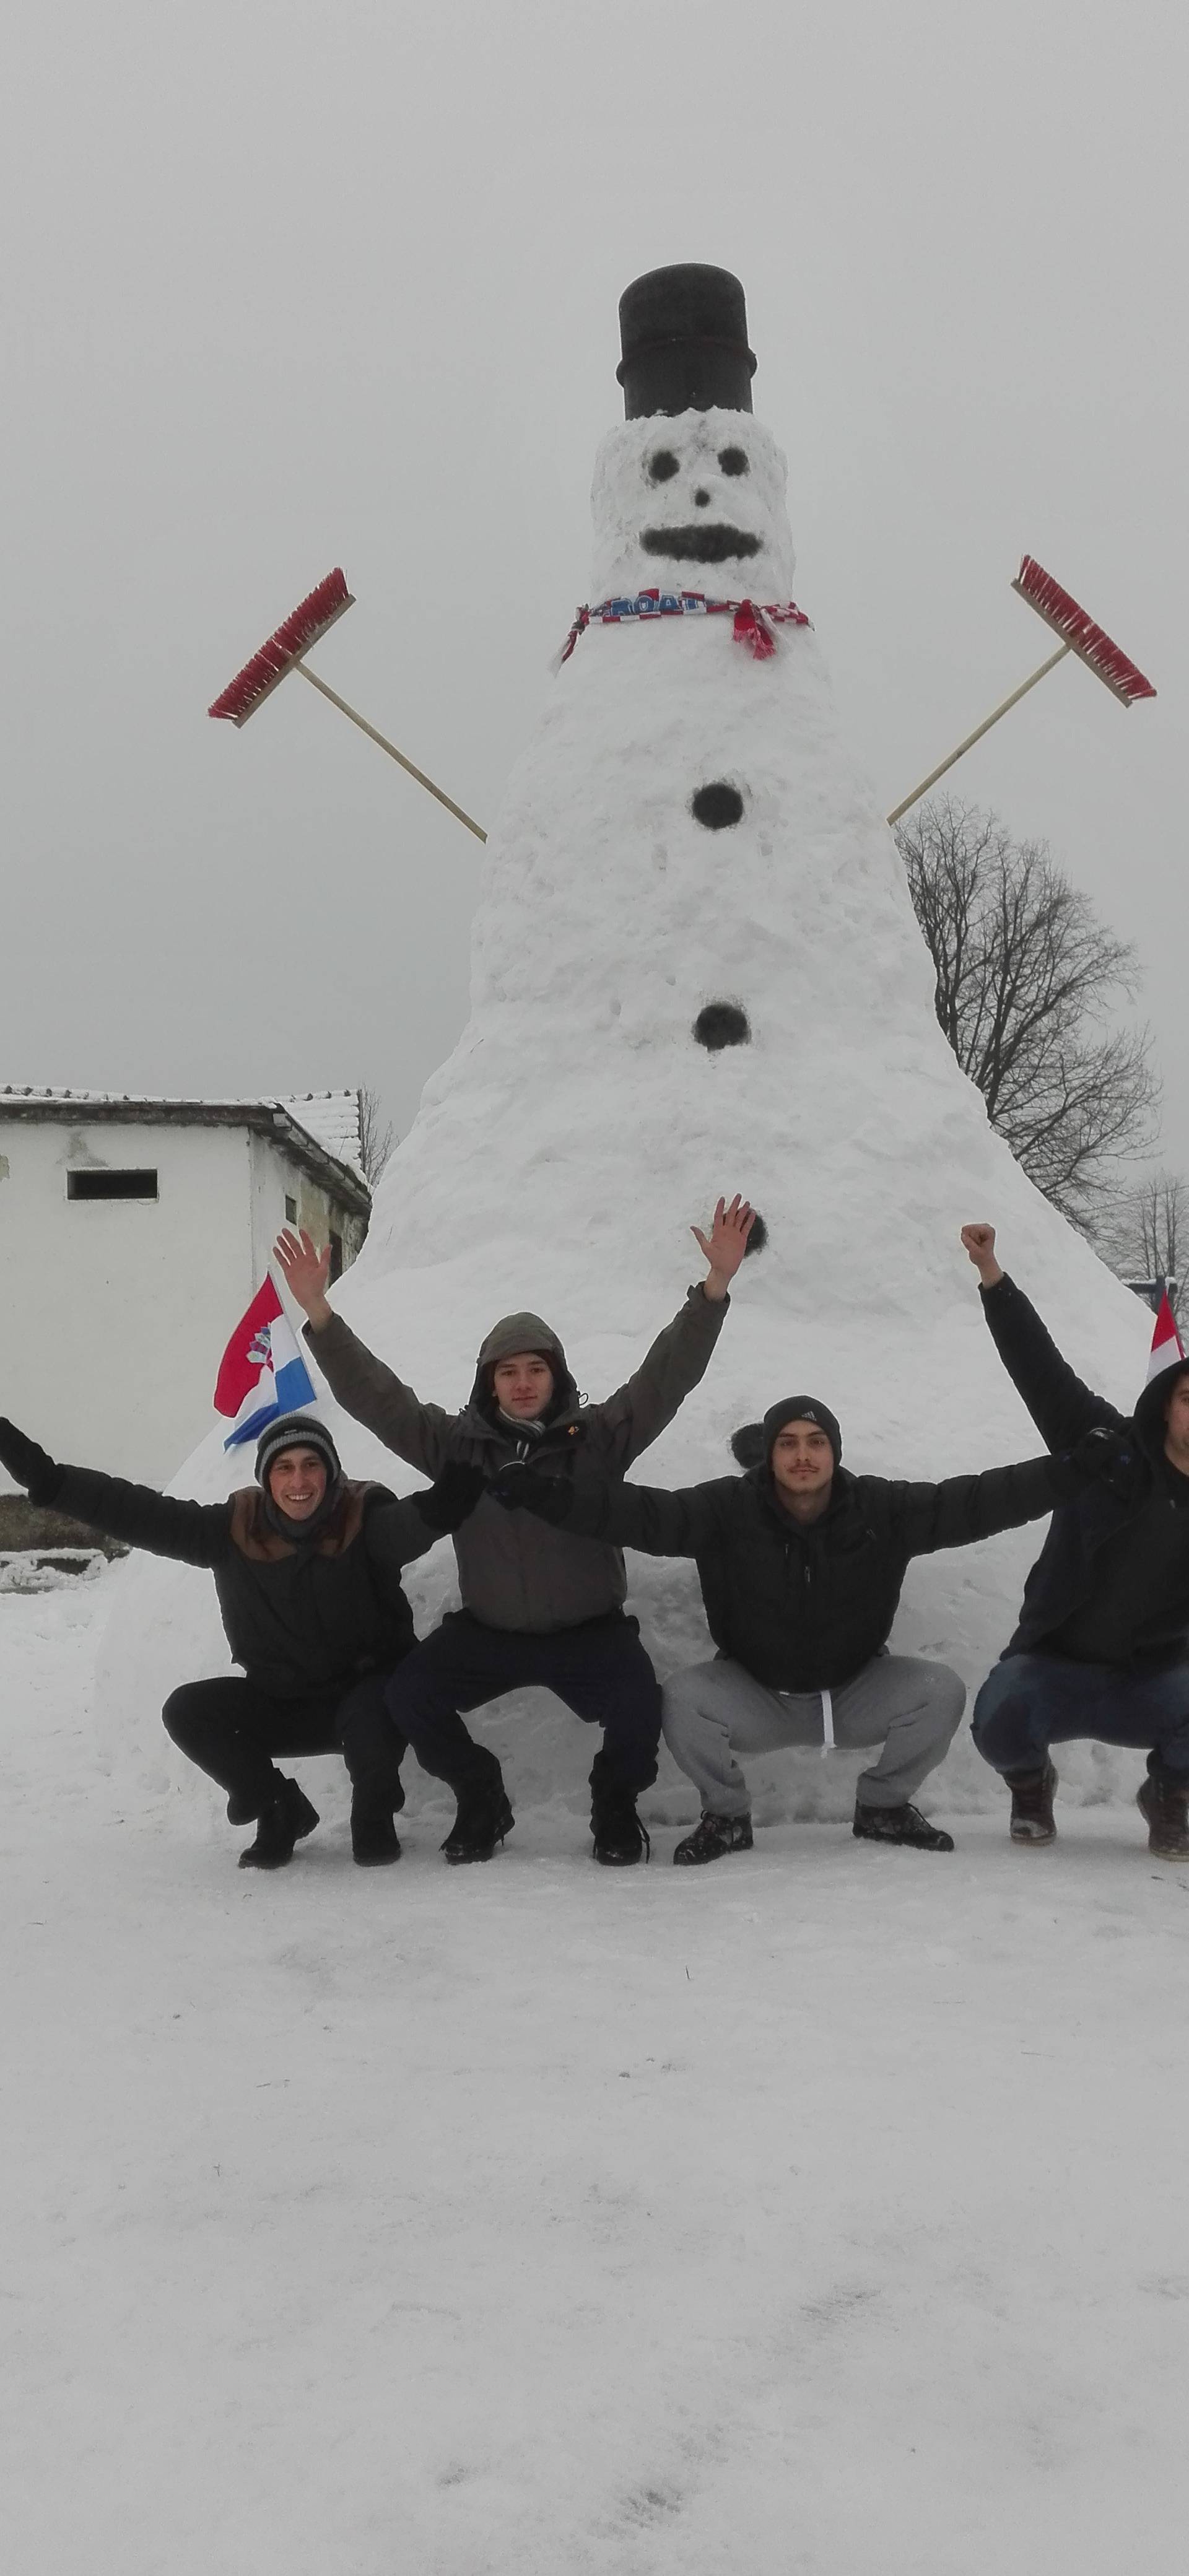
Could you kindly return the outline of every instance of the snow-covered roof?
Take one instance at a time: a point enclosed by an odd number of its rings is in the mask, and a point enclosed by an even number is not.
[[[336,1159],[362,1172],[361,1151],[361,1104],[359,1090],[344,1090],[294,1096],[283,1100],[280,1105]]]
[[[0,1085],[0,1115],[49,1118],[66,1111],[88,1119],[127,1119],[140,1123],[244,1124],[271,1135],[324,1182],[328,1176],[317,1167],[328,1162],[341,1177],[338,1194],[361,1213],[370,1205],[370,1194],[361,1163],[361,1103],[357,1089],[292,1096],[206,1098],[120,1094],[86,1089]]]

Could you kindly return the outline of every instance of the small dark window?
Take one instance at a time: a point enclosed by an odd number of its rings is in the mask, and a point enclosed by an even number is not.
[[[745,452],[740,447],[731,446],[720,452],[718,462],[723,473],[730,476],[745,475],[749,470],[749,460]]]
[[[112,1169],[91,1168],[69,1171],[67,1175],[67,1200],[158,1200],[158,1174],[156,1169]]]
[[[329,1279],[331,1283],[337,1281],[343,1272],[343,1246],[341,1236],[332,1230],[329,1234],[329,1244],[330,1258]]]
[[[298,1211],[296,1198],[287,1194],[285,1198],[285,1215],[287,1223],[294,1226],[297,1222]]]
[[[650,479],[656,484],[673,478],[679,471],[679,460],[672,451],[663,449],[654,453],[649,461],[648,468]]]

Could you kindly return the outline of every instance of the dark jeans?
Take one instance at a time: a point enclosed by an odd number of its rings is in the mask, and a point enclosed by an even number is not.
[[[972,1718],[972,1737],[979,1752],[1009,1780],[1042,1772],[1050,1744],[1084,1738],[1149,1751],[1148,1772],[1183,1786],[1189,1782],[1189,1662],[1142,1677],[1104,1666],[1077,1663],[1053,1654],[1035,1653],[1008,1656],[995,1667],[977,1695]]]
[[[278,1795],[281,1778],[272,1759],[340,1753],[343,1727],[369,1714],[386,1729],[386,1765],[373,1784],[378,1792],[391,1790],[393,1813],[405,1803],[398,1772],[405,1744],[384,1714],[383,1694],[389,1675],[374,1674],[351,1686],[345,1693],[332,1691],[288,1702],[267,1695],[246,1678],[227,1675],[181,1686],[169,1696],[162,1713],[166,1730],[182,1752],[228,1792],[228,1819],[236,1825],[256,1818]]]
[[[401,1662],[385,1690],[387,1740],[407,1738],[422,1768],[455,1790],[494,1786],[502,1776],[494,1756],[474,1743],[460,1715],[520,1686],[552,1690],[581,1720],[603,1727],[603,1747],[590,1774],[594,1793],[634,1795],[655,1780],[661,1717],[660,1689],[634,1620],[619,1612],[550,1634],[503,1631],[482,1624],[465,1611],[451,1615]],[[386,1739],[376,1731],[374,1702],[342,1726],[344,1751],[353,1780],[363,1779],[386,1758]]]

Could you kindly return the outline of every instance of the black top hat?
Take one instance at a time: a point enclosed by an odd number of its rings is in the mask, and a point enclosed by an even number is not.
[[[751,379],[757,362],[748,345],[744,290],[734,275],[709,265],[687,264],[658,269],[637,279],[624,291],[619,306],[623,359],[616,372],[624,392],[627,419],[716,407],[752,412]]]

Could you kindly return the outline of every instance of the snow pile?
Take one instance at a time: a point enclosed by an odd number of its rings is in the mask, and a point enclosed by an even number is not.
[[[892,840],[842,736],[815,634],[783,626],[775,656],[758,662],[723,618],[591,628],[557,678],[492,829],[474,932],[471,1019],[383,1175],[365,1252],[334,1293],[353,1326],[427,1398],[463,1403],[481,1336],[497,1314],[528,1305],[557,1326],[582,1388],[603,1395],[624,1379],[702,1267],[687,1230],[721,1191],[744,1190],[764,1215],[768,1245],[745,1265],[708,1377],[635,1476],[672,1485],[729,1470],[729,1433],[793,1386],[821,1394],[840,1415],[851,1468],[934,1477],[1036,1453],[1037,1436],[997,1361],[957,1232],[966,1219],[998,1222],[1003,1259],[1045,1314],[1075,1367],[1125,1408],[1144,1379],[1145,1313],[1024,1179],[948,1049],[932,1010],[932,974]],[[744,415],[631,424],[604,443],[596,493],[600,553],[592,599],[614,571],[628,582],[670,577],[642,542],[652,528],[725,513],[763,536],[746,584],[759,598],[786,593],[793,558],[772,442]],[[108,1642],[104,1696],[112,1737],[158,1763],[160,1701],[172,1683],[225,1661],[204,1578],[141,1563],[127,1573]],[[977,1685],[1009,1636],[1040,1528],[912,1568],[893,1642],[948,1659]],[[513,1803],[580,1798],[592,1743],[554,1703],[519,1695],[475,1722],[507,1756]],[[709,1651],[692,1568],[630,1559],[631,1600],[662,1673]],[[807,1757],[754,1766],[764,1813],[847,1812],[855,1765]],[[999,1808],[1003,1792],[963,1740],[936,1786],[938,1803]],[[416,1478],[331,1411],[347,1466],[408,1490]],[[410,1583],[422,1630],[455,1598],[450,1553],[439,1547]],[[234,1477],[214,1437],[178,1475],[177,1491],[216,1494]],[[694,1034],[703,1006],[725,1000],[743,1014],[747,1041],[710,1051]],[[1089,1797],[1115,1786],[1112,1757],[1080,1751],[1061,1766]],[[755,470],[699,483],[724,421]],[[735,788],[740,819],[719,829],[698,820],[693,800],[708,783]],[[658,431],[679,457],[679,475],[655,487],[644,462]],[[740,568],[683,565],[681,581],[734,594]],[[691,1813],[692,1798],[666,1764],[655,1811]]]
[[[63,1549],[0,1551],[0,1593],[29,1593],[50,1591],[96,1580],[106,1568],[107,1560],[101,1549]]]

